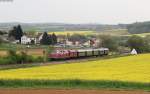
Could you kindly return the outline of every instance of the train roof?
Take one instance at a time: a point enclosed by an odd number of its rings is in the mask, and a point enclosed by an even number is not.
[[[110,50],[107,48],[99,48],[95,49],[92,48],[88,49],[81,49],[75,50],[71,49],[71,50],[62,49],[58,49],[53,52],[58,51],[69,51],[73,52],[77,51],[80,52],[91,51],[95,50],[93,51],[99,51]]]
[[[93,49],[80,49],[76,51],[80,52],[91,51],[93,51]]]
[[[93,49],[96,50],[110,50],[107,48],[100,48],[98,49]]]
[[[80,52],[91,51],[95,50],[93,51],[99,51],[110,50],[107,48],[100,48],[98,49],[80,49],[76,51]]]

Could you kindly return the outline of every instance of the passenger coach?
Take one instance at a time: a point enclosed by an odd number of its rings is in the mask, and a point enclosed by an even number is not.
[[[53,52],[49,53],[48,58],[53,59],[67,59],[76,58],[85,57],[100,56],[108,55],[109,51],[109,49],[107,48],[101,48],[97,49],[85,49],[71,50],[54,50]]]

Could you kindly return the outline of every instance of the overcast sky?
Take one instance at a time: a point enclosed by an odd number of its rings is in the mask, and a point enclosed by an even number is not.
[[[15,0],[12,2],[1,2],[0,0],[0,22],[48,22],[52,22],[71,23],[92,23],[111,24],[126,23],[130,23],[138,21],[150,21],[150,0]]]

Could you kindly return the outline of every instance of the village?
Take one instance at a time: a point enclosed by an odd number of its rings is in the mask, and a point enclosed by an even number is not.
[[[98,47],[98,46],[100,42],[100,41],[94,38],[86,41],[87,42],[75,41],[70,41],[67,37],[66,39],[61,37],[62,36],[58,36],[57,39],[57,44],[56,42],[55,46],[66,47],[64,46],[71,47]],[[34,45],[32,44],[36,45],[40,45],[40,41],[42,40],[43,34],[44,33],[37,33],[36,37],[31,37],[28,35],[23,35],[21,38],[21,44],[25,45],[29,45],[31,44]],[[19,43],[19,40],[14,40],[16,41],[12,42],[13,43]]]
[[[97,48],[101,48],[105,47],[110,49],[109,50],[112,52],[108,54],[125,54],[123,55],[132,54],[138,54],[137,49],[139,48],[135,48],[138,46],[131,47],[125,46],[129,44],[128,42],[127,44],[129,37],[123,36],[119,37],[107,35],[101,35],[97,34],[87,35],[75,33],[69,34],[71,33],[62,34],[64,35],[58,34],[54,34],[57,32],[34,32],[30,31],[28,32],[24,32],[24,31],[21,26],[22,25],[17,25],[12,27],[7,31],[0,30],[0,36],[1,44],[16,45],[21,45],[23,46],[22,50],[24,47],[29,48],[33,48],[34,50],[35,46],[37,48],[43,49],[44,48],[40,48],[45,45],[46,46],[52,47],[56,49],[84,49]],[[132,44],[135,43],[134,41]],[[10,47],[5,47],[8,48]],[[73,30],[72,32],[74,32]],[[79,30],[78,32],[80,32]],[[34,45],[34,48],[33,47]]]
[[[35,33],[27,32],[23,32],[23,31],[20,25],[18,25],[20,29],[19,33],[14,34],[13,32],[15,32],[15,27],[16,29],[15,25],[12,29],[13,30],[7,31],[8,32],[0,35],[3,40],[3,42],[14,44],[19,44],[24,45],[28,47],[30,47],[30,45],[52,45],[56,47],[66,47],[81,48],[85,47],[88,48],[92,47],[94,48],[98,48],[100,43],[100,40],[98,39],[95,38],[97,37],[91,38],[92,37],[85,38],[85,36],[83,35],[76,34],[71,36],[67,36],[69,35],[69,33],[65,35],[55,35],[55,33],[51,34],[50,34],[46,32],[33,32]],[[82,38],[83,36],[83,40]],[[53,42],[55,43],[52,43]]]

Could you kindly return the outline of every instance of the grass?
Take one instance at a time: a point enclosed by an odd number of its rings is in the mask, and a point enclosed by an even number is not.
[[[9,50],[14,50],[18,53],[20,53],[20,51],[24,51],[29,55],[31,55],[35,57],[41,56],[42,58],[43,54],[43,51],[49,49],[53,48],[51,46],[41,45],[30,45],[30,48],[27,48],[27,45],[16,44],[4,43],[2,44],[0,44],[0,57],[8,56],[7,55]]]
[[[27,45],[15,44],[7,43],[3,43],[1,44],[0,45],[0,50],[10,50],[8,49],[19,50],[26,49],[27,47]],[[49,46],[41,45],[30,45],[30,49],[34,49],[43,48],[47,48]]]
[[[21,51],[24,51],[29,55],[36,57],[40,56],[43,57],[43,53],[44,49],[41,48],[37,49],[29,49],[25,48],[27,49],[17,50],[18,55]],[[8,55],[8,50],[0,50],[0,57],[4,57]]]
[[[2,43],[1,45],[0,43],[0,50],[5,50],[12,49],[16,50],[14,49],[22,49],[27,48],[23,45],[15,44],[6,43]]]
[[[103,80],[99,81],[98,80],[96,81],[91,81],[75,80],[0,80],[0,88],[45,88],[62,89],[76,89],[74,88],[79,89],[108,89],[119,90],[117,89],[122,90],[141,90],[150,91],[150,83],[138,83],[128,82],[112,81]]]
[[[42,66],[38,66],[27,68],[12,69],[6,70],[0,70],[0,87],[4,88],[11,87],[17,88],[21,87],[26,88],[30,87],[37,88],[89,88],[106,88],[117,89],[115,88],[124,89],[135,89],[150,90],[150,69],[149,71],[150,65],[150,54],[140,54],[142,55],[131,56],[121,57],[109,59],[100,60],[92,61],[85,61],[83,64],[82,61],[75,63],[62,64],[56,65]],[[6,79],[8,80],[3,80]]]

